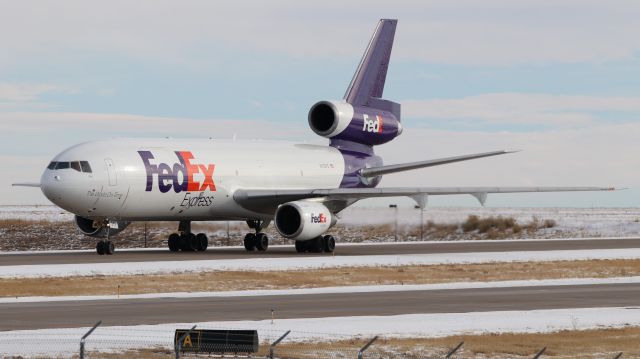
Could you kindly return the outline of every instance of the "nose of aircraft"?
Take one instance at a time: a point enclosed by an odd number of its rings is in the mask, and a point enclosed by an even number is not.
[[[53,161],[49,165],[44,171],[41,177],[40,184],[41,192],[52,202],[58,206],[66,210],[77,214],[88,207],[87,189],[91,178],[91,169],[87,161],[70,161],[60,160],[61,157],[65,159],[65,156],[60,155]]]
[[[46,168],[41,177],[40,184],[40,188],[43,193],[50,201],[59,206],[61,201],[62,203],[64,196],[64,184],[62,175],[59,173],[54,174],[54,172]]]
[[[40,189],[45,196],[52,202],[56,204],[60,198],[61,200],[62,195],[60,192],[62,177],[48,173],[50,172],[47,168],[42,174],[40,178]]]

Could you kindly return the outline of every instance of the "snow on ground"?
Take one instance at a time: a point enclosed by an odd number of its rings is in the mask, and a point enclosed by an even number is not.
[[[423,222],[431,221],[438,223],[463,223],[469,215],[476,215],[480,217],[499,216],[515,218],[519,223],[529,222],[534,216],[540,220],[553,219],[559,224],[550,232],[561,231],[571,232],[586,236],[632,236],[640,234],[640,208],[502,208],[480,207],[428,207],[423,214]],[[395,209],[374,207],[370,208],[360,207],[351,207],[339,213],[339,223],[348,226],[355,226],[389,224],[395,223],[396,219]],[[59,221],[69,221],[73,220],[73,215],[55,206],[0,206],[0,219],[13,219]],[[421,216],[420,209],[404,208],[398,208],[397,219],[400,226],[419,225]],[[218,235],[222,237],[227,235],[222,232]]]
[[[465,313],[417,314],[390,316],[373,316],[285,319],[250,321],[237,321],[190,323],[177,323],[154,325],[99,327],[88,339],[86,346],[88,351],[99,350],[107,351],[158,347],[173,348],[174,329],[184,329],[196,324],[199,329],[257,329],[261,341],[270,343],[288,330],[292,330],[286,341],[301,341],[324,342],[357,337],[368,338],[375,336],[409,338],[454,336],[493,333],[530,333],[626,327],[640,325],[640,308],[622,307],[606,308],[557,309],[551,310],[477,312]],[[79,328],[27,330],[0,332],[0,352],[7,355],[34,356],[40,354],[72,355],[78,352],[79,339],[89,328]]]
[[[640,248],[624,249],[569,250],[540,251],[488,252],[421,254],[399,255],[330,256],[314,257],[276,258],[244,259],[176,261],[134,262],[60,264],[0,266],[0,278],[20,278],[113,275],[157,274],[168,273],[214,271],[276,271],[344,267],[391,266],[457,264],[504,262],[588,260],[603,259],[640,259]]]
[[[12,219],[31,220],[36,221],[40,220],[51,221],[69,221],[73,220],[74,215],[56,206],[48,205],[18,206],[4,205],[6,206],[0,206],[0,219]]]
[[[502,208],[480,207],[427,207],[423,214],[423,222],[432,221],[436,223],[463,223],[469,215],[476,215],[482,218],[493,216],[512,217],[520,223],[528,223],[535,217],[540,220],[553,219],[558,225],[548,231],[554,233],[558,231],[572,232],[577,235],[592,236],[637,236],[640,232],[640,208]],[[340,213],[339,223],[348,226],[377,225],[387,223],[394,223],[396,219],[395,209],[385,208],[373,208],[351,207]],[[420,209],[398,208],[397,217],[399,226],[409,226],[420,224]]]
[[[352,286],[267,290],[253,290],[206,292],[177,292],[118,295],[72,296],[59,296],[47,297],[43,296],[25,297],[10,297],[0,298],[0,304],[66,301],[115,300],[159,298],[201,298],[224,297],[269,296],[294,295],[310,295],[344,293],[398,292],[414,291],[463,289],[496,288],[583,285],[610,284],[629,284],[640,283],[640,275],[631,277],[593,278],[571,278],[536,280],[521,280],[478,282],[461,282],[411,285],[388,285]]]

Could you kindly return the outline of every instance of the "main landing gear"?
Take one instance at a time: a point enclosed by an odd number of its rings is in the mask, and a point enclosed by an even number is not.
[[[247,251],[252,251],[257,249],[259,251],[267,251],[269,244],[269,240],[266,234],[261,232],[261,230],[267,227],[269,223],[267,220],[267,222],[259,220],[248,220],[247,223],[250,228],[255,230],[256,233],[249,233],[245,235],[244,240],[244,246]]]
[[[324,235],[310,240],[302,241],[296,241],[295,244],[296,251],[299,253],[309,252],[314,253],[320,253],[325,252],[330,253],[334,252],[335,248],[335,238],[330,235]]]
[[[168,247],[171,252],[184,251],[205,251],[208,246],[208,237],[203,233],[198,233],[197,235],[191,232],[191,221],[180,221],[179,224],[178,233],[171,234],[168,238]]]

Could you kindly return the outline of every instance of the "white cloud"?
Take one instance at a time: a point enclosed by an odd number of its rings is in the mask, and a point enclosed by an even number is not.
[[[409,185],[450,186],[490,186],[494,185],[507,186],[567,186],[584,185],[636,187],[640,185],[640,143],[637,138],[640,133],[640,123],[606,125],[583,128],[523,133],[492,133],[476,131],[454,131],[408,128],[399,138],[377,149],[388,164],[503,149],[523,149],[518,153],[442,166],[385,177],[382,185],[389,186]]]
[[[0,108],[7,108],[20,105],[27,105],[40,106],[47,105],[39,102],[39,97],[46,93],[58,92],[73,93],[78,91],[65,86],[53,84],[13,83],[0,83]]]
[[[502,0],[445,2],[441,1],[313,1],[302,2],[290,0],[270,2],[150,1],[114,1],[98,3],[75,0],[58,3],[7,2],[0,16],[0,41],[3,45],[3,53],[12,55],[0,57],[0,65],[11,65],[36,56],[46,56],[48,61],[69,60],[88,51],[149,58],[159,61],[198,63],[203,52],[223,56],[227,46],[252,52],[282,53],[300,57],[359,56],[363,50],[376,20],[383,17],[400,18],[394,57],[438,63],[485,65],[558,62],[562,63],[595,62],[626,59],[636,56],[640,47],[640,21],[640,3],[625,1],[518,1]],[[207,60],[210,66],[215,57],[210,55]]]
[[[593,112],[622,112],[636,114],[640,113],[640,97],[581,96],[514,93],[491,93],[455,99],[410,100],[402,101],[404,118],[471,120],[480,120],[499,123],[514,123],[545,124],[557,127],[581,125],[594,125],[599,117]]]
[[[27,187],[12,187],[11,183],[38,182],[43,170],[50,160],[51,156],[29,156],[13,153],[15,154],[0,154],[0,160],[4,167],[3,174],[0,178],[0,192],[1,196],[0,205],[13,204],[52,204],[44,196],[39,188]]]
[[[249,139],[290,138],[309,138],[305,126],[291,127],[280,122],[276,123],[260,120],[202,119],[179,118],[125,114],[88,113],[66,112],[0,112],[0,122],[5,130],[13,133],[48,134],[55,137],[68,135],[72,138],[93,138],[97,136],[154,136],[163,137],[168,136],[183,137],[187,136],[204,138],[208,137],[219,138],[229,138],[237,134],[239,138]]]

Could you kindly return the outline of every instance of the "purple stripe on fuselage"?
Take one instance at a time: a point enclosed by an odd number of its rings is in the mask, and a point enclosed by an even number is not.
[[[360,170],[364,168],[382,166],[382,158],[373,153],[373,148],[369,146],[347,141],[336,140],[332,140],[330,145],[340,151],[343,157],[345,171],[339,188],[369,188],[376,187],[381,180],[381,176],[365,179],[360,176]]]

